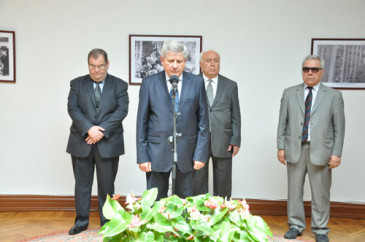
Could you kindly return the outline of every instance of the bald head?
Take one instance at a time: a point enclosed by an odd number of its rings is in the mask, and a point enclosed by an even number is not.
[[[210,79],[211,79],[217,76],[220,70],[220,56],[216,51],[212,50],[210,50],[203,52],[201,55],[200,62],[200,66],[204,75]]]

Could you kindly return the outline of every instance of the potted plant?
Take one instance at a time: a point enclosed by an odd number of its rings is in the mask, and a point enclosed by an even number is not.
[[[273,235],[267,224],[261,217],[251,215],[249,211],[249,207],[245,200],[228,200],[208,194],[190,197],[182,199],[175,195],[156,201],[157,193],[157,187],[144,192],[140,199],[136,198],[132,193],[126,196],[126,208],[123,208],[117,200],[120,197],[117,195],[112,198],[108,196],[103,208],[103,213],[106,218],[111,220],[100,229],[99,233],[103,235],[103,241],[185,241],[189,240],[198,241],[267,241]]]

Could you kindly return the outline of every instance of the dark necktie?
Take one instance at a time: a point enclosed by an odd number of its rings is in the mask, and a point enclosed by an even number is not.
[[[303,127],[302,134],[302,143],[306,143],[308,140],[308,132],[310,119],[312,102],[312,91],[313,87],[307,87],[309,91],[305,101],[305,115]]]
[[[214,100],[213,93],[212,80],[211,79],[207,80],[209,81],[209,84],[207,86],[207,98],[209,106],[212,106],[213,100]]]
[[[175,94],[175,110],[176,114],[178,112],[179,104],[179,96],[178,89]],[[173,87],[171,87],[170,94],[171,100],[173,103]]]
[[[101,96],[101,92],[100,83],[96,82],[95,81],[96,86],[94,92],[95,94],[96,108],[99,108],[100,100]]]

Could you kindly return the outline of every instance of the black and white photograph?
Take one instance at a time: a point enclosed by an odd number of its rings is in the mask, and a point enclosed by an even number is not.
[[[1,31],[0,29],[0,82],[15,82],[15,33],[12,31]]]
[[[142,79],[158,72],[163,71],[163,67],[161,64],[161,51],[164,41],[171,39],[179,40],[189,49],[189,55],[186,64],[185,71],[195,74],[199,74],[200,70],[199,65],[200,53],[202,49],[202,36],[184,36],[162,35],[129,35],[129,83],[132,85],[141,85]]]
[[[311,53],[321,56],[324,60],[325,66],[325,72],[321,81],[328,86],[339,89],[365,89],[365,39],[312,39],[312,44]]]

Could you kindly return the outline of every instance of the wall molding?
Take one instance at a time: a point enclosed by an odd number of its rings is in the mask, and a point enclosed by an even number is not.
[[[70,211],[75,210],[74,203],[74,196],[54,196],[32,195],[0,195],[0,212],[31,211]],[[286,216],[286,200],[271,200],[245,199],[250,206],[251,213],[255,215]],[[331,217],[356,218],[365,219],[365,204],[360,204],[336,202],[331,202]],[[91,203],[91,211],[98,211],[97,196],[92,196]],[[311,213],[310,208],[310,201],[304,201],[306,216],[310,216]],[[119,200],[123,206],[126,200],[124,196],[119,199]]]

